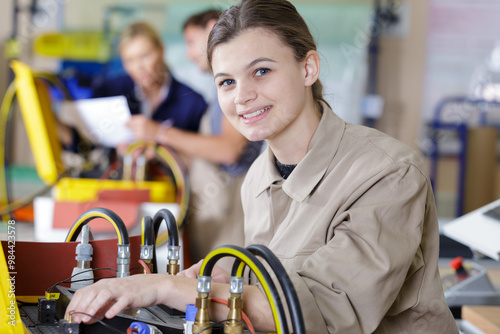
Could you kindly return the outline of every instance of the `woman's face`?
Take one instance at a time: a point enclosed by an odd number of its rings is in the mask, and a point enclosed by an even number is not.
[[[309,81],[306,60],[297,62],[291,48],[283,44],[276,35],[266,30],[260,28],[247,30],[228,42],[217,46],[212,53],[212,66],[215,82],[218,88],[218,97],[221,108],[234,127],[248,139],[253,141],[262,140],[277,140],[281,138],[284,143],[290,139],[296,140],[301,134],[301,127],[314,112],[309,113],[309,109],[314,109],[315,105],[312,100],[311,85]]]
[[[123,65],[126,71],[134,81],[138,85],[146,89],[150,89],[162,84],[165,73],[164,72],[165,70],[163,66],[163,49],[156,46],[153,43],[147,36],[137,36],[121,47],[120,54]]]

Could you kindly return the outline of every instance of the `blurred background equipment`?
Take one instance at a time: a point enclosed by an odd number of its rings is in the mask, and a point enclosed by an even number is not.
[[[12,65],[16,74],[15,85],[20,107],[29,137],[31,147],[34,154],[37,171],[41,179],[50,187],[54,186],[54,200],[56,201],[54,215],[54,227],[65,228],[68,222],[79,216],[85,206],[90,207],[101,206],[98,204],[106,204],[126,214],[128,227],[137,224],[140,202],[177,203],[181,206],[179,225],[184,219],[189,201],[187,175],[180,161],[171,150],[159,147],[155,148],[163,162],[172,171],[172,177],[158,181],[147,181],[143,176],[139,179],[119,180],[91,179],[65,177],[68,173],[65,169],[61,156],[62,149],[57,137],[56,126],[56,121],[52,112],[50,101],[46,87],[41,79],[34,77],[29,67],[15,60]],[[2,213],[8,214],[19,206],[28,203],[11,203],[7,204],[8,196],[3,196]],[[146,146],[138,143],[132,149],[143,148]],[[6,189],[5,173],[1,173],[5,176],[1,181]],[[6,128],[6,122],[1,122],[2,128]],[[11,108],[2,108],[5,112],[9,112]],[[3,162],[0,171],[5,171]],[[3,150],[0,157],[4,157]],[[8,195],[7,191],[1,193]]]
[[[118,33],[131,23],[145,20],[159,31],[166,46],[166,59],[174,75],[206,96],[213,94],[205,83],[213,79],[200,72],[185,56],[185,47],[182,35],[182,24],[187,17],[205,7],[224,7],[228,4],[201,4],[195,1],[169,1],[165,3],[149,2],[140,3],[128,2],[118,4],[112,1],[91,1],[87,3],[39,1],[28,1],[14,1],[12,9],[14,19],[12,23],[11,40],[8,53],[34,68],[49,72],[63,89],[57,89],[52,84],[47,88],[52,110],[61,117],[61,103],[68,99],[76,100],[92,96],[93,84],[104,78],[114,77],[124,72],[117,50]],[[304,16],[319,44],[323,64],[322,77],[326,98],[338,114],[348,121],[356,123],[363,123],[363,113],[367,112],[370,118],[379,117],[383,108],[383,99],[377,94],[376,79],[379,37],[383,33],[402,34],[391,28],[407,21],[395,1],[372,1],[296,2],[297,9]],[[113,188],[124,193],[132,187],[136,190],[144,190],[136,183],[130,185],[126,182],[117,183],[112,180],[100,181],[89,179],[64,178],[59,181],[52,194],[55,201],[54,220],[59,228],[60,212],[71,212],[74,219],[85,201],[108,200]],[[13,162],[9,165],[7,176],[18,176],[19,164],[29,163],[30,158],[20,154],[24,139],[22,132],[17,130],[19,123],[14,114],[12,119],[14,131],[8,136],[9,142],[7,156]],[[158,182],[149,184],[148,189],[153,197],[152,202],[180,202],[179,196],[172,196],[172,187]],[[75,162],[89,166],[95,160],[93,155],[68,157],[56,164],[58,168],[73,167]],[[25,197],[21,181],[9,193],[11,198]],[[169,193],[163,199],[157,195]],[[135,192],[142,202],[146,200]],[[47,220],[45,211],[41,219]],[[120,211],[119,205],[112,208]]]

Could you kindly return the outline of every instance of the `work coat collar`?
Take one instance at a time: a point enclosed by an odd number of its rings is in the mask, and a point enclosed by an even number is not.
[[[336,153],[345,130],[346,123],[340,118],[325,104],[323,104],[323,112],[318,126],[311,140],[306,154],[286,180],[281,177],[275,165],[275,157],[269,145],[264,154],[264,170],[261,176],[254,196],[256,197],[269,188],[273,184],[282,183],[282,187],[286,194],[296,201],[301,202],[311,193],[322,178]]]

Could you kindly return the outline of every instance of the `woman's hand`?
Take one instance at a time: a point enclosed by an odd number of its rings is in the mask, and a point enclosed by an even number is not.
[[[219,266],[215,265],[212,271],[212,281],[220,283],[229,283],[230,273],[225,270]],[[203,262],[201,259],[199,262],[184,270],[178,273],[177,276],[185,277],[189,278],[196,279],[200,273],[200,269]]]
[[[127,149],[130,144],[131,143],[123,142],[125,143],[121,143],[116,146],[115,149],[118,155],[122,157],[125,156]]]
[[[169,282],[168,275],[135,275],[123,278],[107,279],[102,279],[96,283],[82,289],[77,290],[66,310],[66,315],[75,312],[72,316],[72,321],[79,322],[93,322],[92,318],[86,315],[80,314],[77,312],[83,312],[101,319],[104,317],[108,318],[112,318],[124,309],[130,307],[145,307],[155,305],[161,303],[161,291],[169,288]]]
[[[155,142],[158,136],[158,132],[161,128],[160,124],[154,121],[143,115],[133,115],[130,120],[125,125],[130,128],[136,140],[142,140],[146,142]]]

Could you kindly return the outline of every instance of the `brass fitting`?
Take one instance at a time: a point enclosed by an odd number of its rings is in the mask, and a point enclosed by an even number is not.
[[[224,325],[224,334],[244,334],[244,327],[242,321],[242,316],[243,300],[240,293],[232,293],[228,299],[229,313],[227,317],[227,320]]]
[[[169,260],[169,264],[167,264],[167,273],[171,275],[175,275],[180,271],[180,267],[177,260]]]
[[[153,264],[151,259],[143,259],[143,261],[149,269],[150,272],[153,272]],[[147,274],[147,272],[145,268],[143,268],[143,273],[146,274]]]
[[[210,321],[209,314],[208,310],[210,306],[210,301],[209,294],[205,292],[200,292],[196,301],[195,305],[198,309],[192,329],[193,333],[212,334],[212,329],[210,326]]]
[[[168,246],[168,252],[167,256],[169,263],[168,265],[167,263],[167,272],[171,275],[175,275],[179,272],[180,268],[178,264],[178,262],[180,258],[180,246],[175,246],[171,245],[173,246]],[[199,291],[197,292],[201,292],[203,291]]]

